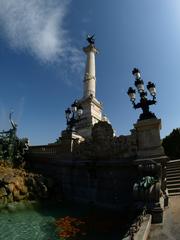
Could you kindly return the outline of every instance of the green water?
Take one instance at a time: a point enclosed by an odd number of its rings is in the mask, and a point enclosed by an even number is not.
[[[1,210],[0,215],[0,240],[59,240],[56,234],[56,229],[54,225],[55,219],[66,216],[73,216],[75,217],[86,216],[87,208],[80,206],[60,206],[46,205],[45,207],[37,208],[25,208],[21,207],[15,208],[12,207],[8,210]],[[99,240],[104,239],[102,240],[121,239],[119,238],[113,238],[116,236],[113,234],[95,233],[91,233],[82,239],[95,240]]]
[[[56,236],[56,230],[54,224],[55,219],[56,217],[60,217],[65,215],[65,212],[63,212],[63,209],[58,209],[52,208],[52,206],[48,209],[40,209],[38,210],[33,208],[27,209],[20,209],[16,210],[10,209],[10,211],[8,210],[2,210],[0,213],[0,240],[56,240],[60,239]]]

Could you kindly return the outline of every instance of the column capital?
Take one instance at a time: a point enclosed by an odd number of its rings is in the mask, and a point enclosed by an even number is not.
[[[87,47],[83,47],[83,50],[86,54],[90,52],[94,52],[95,54],[99,53],[99,50],[97,49],[96,48],[93,44],[89,44]]]

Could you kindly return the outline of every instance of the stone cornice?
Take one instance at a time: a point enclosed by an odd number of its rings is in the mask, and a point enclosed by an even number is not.
[[[100,102],[94,97],[89,96],[88,98],[83,98],[77,101],[81,104],[86,103],[86,102],[90,103],[94,103],[96,105],[101,109],[103,108],[103,106],[101,102]]]

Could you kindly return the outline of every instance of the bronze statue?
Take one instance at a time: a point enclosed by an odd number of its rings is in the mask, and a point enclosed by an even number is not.
[[[21,139],[17,137],[17,127],[18,125],[12,120],[12,116],[13,112],[10,112],[9,116],[9,120],[11,124],[12,127],[7,131],[4,131],[0,132],[0,160],[7,160],[11,162],[15,166],[19,166],[24,163],[24,159],[25,155],[28,150],[28,140],[27,138],[23,138]]]
[[[12,116],[13,112],[10,112],[9,116],[9,120],[12,126],[12,128],[15,132],[17,129],[17,124],[13,122],[15,121],[12,120]]]
[[[88,33],[87,37],[86,41],[87,40],[89,44],[94,45],[95,43],[95,37],[94,39],[95,34],[94,33],[91,37]]]

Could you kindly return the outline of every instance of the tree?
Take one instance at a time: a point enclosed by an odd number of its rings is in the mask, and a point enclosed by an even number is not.
[[[177,129],[173,129],[173,130],[169,135],[164,138],[162,144],[164,148],[165,152],[166,155],[171,159],[176,159],[180,158],[180,128],[175,128]]]

